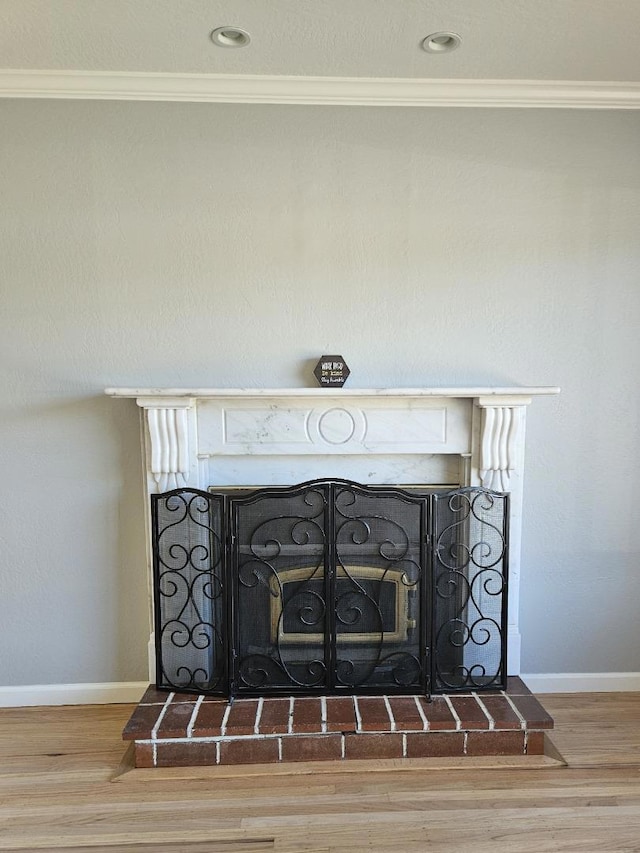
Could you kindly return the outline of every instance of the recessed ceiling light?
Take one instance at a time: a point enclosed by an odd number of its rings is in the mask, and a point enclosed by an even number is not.
[[[451,52],[459,47],[461,43],[461,38],[457,33],[443,31],[430,34],[423,40],[421,45],[424,50],[428,52],[435,53]]]
[[[215,45],[222,47],[229,48],[237,48],[247,46],[251,40],[249,33],[237,27],[225,26],[214,29],[209,36]]]

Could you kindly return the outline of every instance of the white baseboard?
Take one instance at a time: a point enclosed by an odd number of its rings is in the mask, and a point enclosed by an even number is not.
[[[120,682],[30,685],[0,687],[0,707],[50,706],[61,705],[137,703],[148,685],[147,681],[135,682]],[[615,673],[574,673],[522,674],[521,678],[534,693],[623,692],[640,691],[640,672],[619,672]]]
[[[10,686],[0,687],[0,707],[13,707],[36,706],[94,704],[138,703],[149,682],[137,682],[80,683]]]
[[[640,672],[606,672],[604,673],[566,673],[520,674],[522,679],[532,692],[537,694],[552,693],[607,692],[621,692],[640,691]]]

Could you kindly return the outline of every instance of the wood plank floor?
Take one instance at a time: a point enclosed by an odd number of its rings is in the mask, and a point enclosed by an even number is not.
[[[505,851],[509,853],[556,851],[640,851],[640,693],[555,695],[541,698],[557,723],[552,739],[569,765],[527,769],[402,770],[370,769],[353,772],[306,772],[217,776],[203,772],[171,778],[160,771],[134,771],[116,776],[125,750],[119,734],[131,711],[131,705],[0,710],[0,851],[73,851],[79,853],[244,853],[250,851],[312,851],[316,853],[351,851],[416,851]]]

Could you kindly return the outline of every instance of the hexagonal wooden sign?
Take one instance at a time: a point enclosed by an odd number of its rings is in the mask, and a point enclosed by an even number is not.
[[[317,364],[314,370],[314,374],[320,386],[325,387],[342,387],[351,373],[344,359],[341,355],[322,355]]]

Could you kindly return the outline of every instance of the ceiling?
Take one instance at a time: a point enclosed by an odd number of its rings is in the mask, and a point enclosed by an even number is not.
[[[222,0],[0,0],[0,67],[7,69],[152,72],[205,74],[358,77],[605,81],[640,81],[640,0]],[[252,43],[244,49],[226,49],[214,46],[208,36],[213,29],[223,25],[240,27],[250,32]],[[450,54],[428,54],[419,48],[424,36],[439,30],[456,31],[462,38],[462,46]]]

